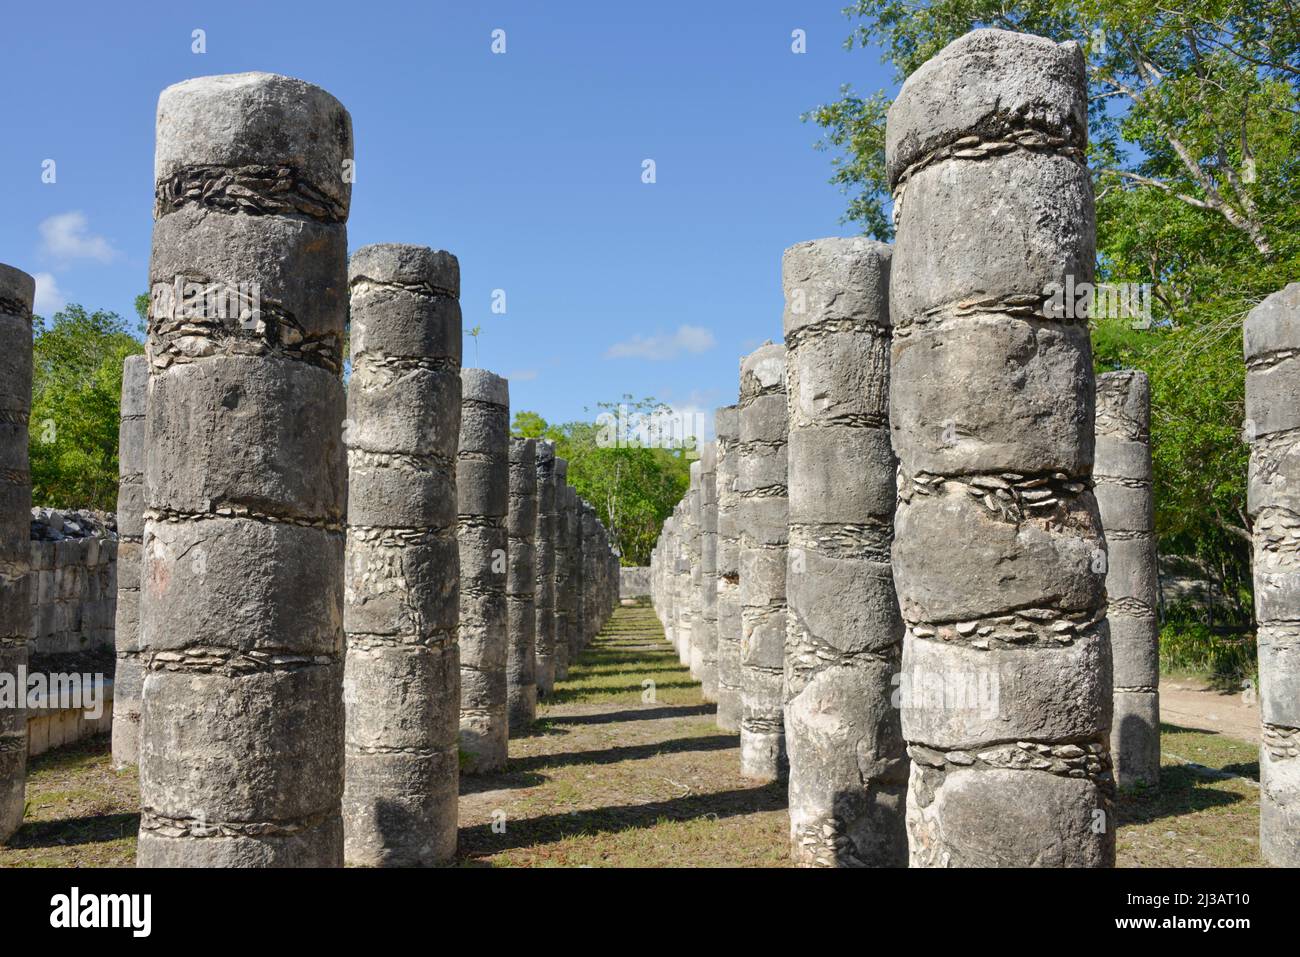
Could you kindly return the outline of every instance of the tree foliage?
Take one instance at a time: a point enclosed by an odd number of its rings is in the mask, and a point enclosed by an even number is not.
[[[1157,526],[1162,553],[1190,556],[1215,573],[1225,594],[1237,598],[1239,615],[1249,619],[1249,524],[1244,513],[1247,448],[1241,437],[1245,398],[1240,323],[1253,304],[1300,276],[1300,13],[1290,0],[1147,0],[1040,0],[1018,3],[995,0],[857,0],[845,12],[854,22],[846,47],[879,46],[901,80],[952,41],[975,27],[991,26],[1079,42],[1087,59],[1090,133],[1089,161],[1097,203],[1098,275],[1103,282],[1150,283],[1154,297],[1150,328],[1134,329],[1126,322],[1093,321],[1094,357],[1099,370],[1138,367],[1150,375]],[[891,203],[884,174],[884,129],[890,98],[882,91],[864,99],[846,87],[839,101],[817,107],[805,116],[824,129],[819,147],[834,153],[832,180],[850,195],[845,218],[882,241],[892,238]]]
[[[104,311],[87,312],[81,305],[71,304],[48,320],[38,316],[33,319],[33,397],[30,430],[30,457],[34,504],[54,507],[114,510],[116,506],[118,475],[117,449],[123,359],[144,350],[128,325],[118,314]]]
[[[549,439],[556,444],[556,455],[568,461],[568,481],[595,509],[621,553],[624,566],[647,565],[662,524],[687,489],[693,449],[689,446],[674,448],[648,447],[611,438],[610,416],[616,417],[620,404],[637,416],[653,415],[664,408],[652,399],[635,400],[625,395],[621,403],[600,403],[601,415],[593,422],[575,421],[553,426],[535,411],[516,412],[511,430],[518,436]]]

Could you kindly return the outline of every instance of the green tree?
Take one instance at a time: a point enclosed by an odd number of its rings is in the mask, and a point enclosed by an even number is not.
[[[1149,328],[1094,320],[1094,356],[1099,370],[1136,367],[1150,376],[1157,526],[1162,553],[1189,556],[1213,571],[1242,618],[1249,619],[1249,524],[1244,513],[1247,447],[1240,439],[1245,400],[1240,321],[1254,304],[1300,275],[1300,16],[1290,0],[1190,0],[1175,5],[1113,0],[1038,0],[1019,4],[994,0],[856,0],[845,12],[855,22],[846,47],[878,45],[900,81],[953,40],[975,27],[990,26],[1080,42],[1087,60],[1091,167],[1097,204],[1098,275],[1105,282],[1150,283],[1153,309]],[[832,180],[850,196],[845,218],[882,241],[892,238],[890,193],[884,171],[884,131],[890,97],[883,91],[862,98],[846,86],[839,101],[817,107],[805,116],[824,129],[819,148],[834,153]]]
[[[119,314],[103,311],[87,312],[81,305],[71,304],[48,321],[38,316],[33,318],[33,398],[30,432],[30,454],[34,504],[68,508],[81,507],[112,511],[116,506],[118,472],[117,449],[123,359],[144,349]]]
[[[549,439],[556,444],[556,454],[568,461],[568,481],[595,509],[621,553],[623,565],[646,565],[663,524],[689,485],[689,465],[694,452],[691,447],[666,448],[650,447],[621,440],[614,432],[620,405],[633,418],[658,414],[665,408],[653,399],[634,400],[626,395],[620,402],[598,403],[601,413],[593,422],[575,421],[553,426],[535,411],[519,411],[514,418],[512,429],[515,435]]]

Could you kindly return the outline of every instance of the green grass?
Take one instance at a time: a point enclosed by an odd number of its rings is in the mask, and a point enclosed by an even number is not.
[[[712,711],[664,638],[652,610],[644,605],[620,609],[540,710],[539,720],[528,734],[511,740],[511,765],[504,773],[462,777],[460,866],[788,866],[788,837],[783,784],[757,785],[739,777],[736,738],[715,728]],[[1119,865],[1129,867],[1258,866],[1257,755],[1254,746],[1220,735],[1164,726],[1162,784],[1155,790],[1122,793],[1117,800]],[[28,783],[28,821],[6,848],[0,848],[0,866],[130,866],[134,861],[138,798],[134,772],[112,772],[106,736],[35,758]],[[492,830],[493,811],[506,812],[505,833]],[[643,679],[655,681],[654,702],[643,701]]]

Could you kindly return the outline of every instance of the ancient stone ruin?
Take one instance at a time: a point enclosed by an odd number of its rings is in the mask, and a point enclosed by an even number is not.
[[[351,185],[340,173],[352,159],[351,118],[329,93],[300,81],[262,72],[190,80],[165,89],[158,103],[155,210],[147,348],[149,362],[140,641],[145,664],[140,749],[141,818],[137,860],[143,866],[337,866],[343,861],[342,792],[343,556],[347,478],[343,442],[342,340],[347,309],[347,217]],[[240,282],[260,288],[259,309],[242,304]],[[189,282],[220,294],[189,296]]]
[[[555,456],[553,443],[548,440],[538,440],[535,447],[536,491],[536,521],[534,546],[535,568],[535,676],[538,695],[544,698],[552,693],[556,677],[556,639],[557,635],[556,592],[557,525]]]
[[[115,768],[121,769],[138,764],[141,703],[144,674],[139,642],[140,576],[144,520],[145,415],[149,364],[143,354],[125,358],[121,393],[118,455],[119,461],[119,484],[116,515],[118,536],[116,576],[117,582],[114,634],[116,655],[112,733],[112,760]]]
[[[887,164],[894,193],[897,234],[891,274],[891,429],[899,470],[893,566],[905,631],[902,724],[913,765],[907,807],[911,864],[918,866],[1112,865],[1115,851],[1109,747],[1111,700],[1110,649],[1105,617],[1105,548],[1092,487],[1094,386],[1087,319],[1043,315],[1044,290],[1068,280],[1091,281],[1095,262],[1092,190],[1084,155],[1087,136],[1084,61],[1079,46],[998,30],[977,30],[954,42],[909,77],[888,113]]]
[[[738,413],[739,424],[738,463],[740,600],[742,633],[740,654],[742,711],[740,729],[741,773],[757,780],[774,780],[784,775],[786,764],[783,711],[783,682],[786,629],[786,550],[788,537],[786,367],[786,346],[767,344],[749,354],[741,362]]]
[[[790,247],[783,259],[788,406],[789,540],[786,571],[785,738],[790,764],[789,799],[792,854],[795,863],[826,866],[905,866],[907,856],[904,811],[908,764],[893,694],[900,665],[903,631],[890,568],[896,465],[889,437],[890,247],[860,239],[826,239]]]
[[[739,423],[737,406],[726,406],[715,413],[716,581],[715,613],[717,630],[715,641],[717,724],[721,730],[738,732],[740,727],[741,705],[739,543],[739,500],[737,488]]]
[[[344,618],[347,644],[344,686],[346,769],[343,809],[347,863],[361,866],[421,866],[445,862],[455,853],[457,838],[459,687],[458,633],[457,448],[461,410],[461,322],[458,261],[451,254],[419,246],[382,244],[362,247],[350,259],[352,369],[345,436],[348,460],[348,515]]]
[[[1251,443],[1247,508],[1254,528],[1254,584],[1262,729],[1260,751],[1260,848],[1264,859],[1275,866],[1300,867],[1300,549],[1300,394],[1295,386],[1300,369],[1300,283],[1293,283],[1261,302],[1247,317],[1243,328],[1246,369],[1246,434]]]
[[[31,511],[31,482],[28,466],[28,422],[31,406],[32,376],[32,304],[36,286],[32,277],[8,265],[0,264],[0,676],[14,680],[27,663],[30,626],[29,546]],[[0,708],[0,843],[7,841],[22,823],[25,803],[27,748],[27,714],[20,702],[18,707]]]
[[[1151,786],[1158,784],[1160,763],[1158,587],[1149,429],[1150,397],[1146,374],[1130,370],[1103,374],[1097,377],[1094,486],[1107,546],[1106,592],[1113,665],[1113,714],[1110,744],[1115,779],[1118,787]]]
[[[537,698],[535,625],[536,568],[534,543],[538,518],[537,497],[536,440],[512,436],[509,449],[509,503],[507,520],[509,563],[506,587],[508,632],[507,665],[507,708],[510,734],[520,733],[530,727],[536,718]]]
[[[509,728],[507,708],[507,610],[509,465],[508,461],[509,409],[508,386],[505,379],[481,369],[465,369],[462,374],[460,442],[457,461],[458,533],[460,556],[460,660],[461,682],[460,746],[465,755],[465,769],[472,773],[493,771],[505,766]]]

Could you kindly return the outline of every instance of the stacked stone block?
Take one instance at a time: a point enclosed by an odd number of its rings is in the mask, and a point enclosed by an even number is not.
[[[556,585],[557,523],[554,443],[548,440],[537,440],[535,457],[536,464],[537,514],[534,552],[536,566],[535,609],[536,683],[539,695],[545,697],[552,693],[556,677]]]
[[[29,562],[30,553],[31,489],[28,455],[28,433],[32,386],[32,306],[35,289],[34,278],[10,266],[0,264],[0,676],[15,683],[20,669],[26,669],[31,622]],[[0,708],[0,844],[8,840],[21,826],[24,814],[27,755],[27,711],[21,707]]]
[[[120,398],[119,429],[119,485],[116,509],[118,539],[116,547],[116,593],[114,637],[116,659],[113,690],[112,761],[115,769],[123,769],[138,764],[141,703],[144,676],[139,641],[140,575],[144,520],[145,412],[149,366],[144,354],[125,358]]]
[[[701,611],[699,619],[700,627],[695,637],[700,659],[699,676],[703,699],[707,702],[716,702],[718,698],[718,673],[717,662],[718,640],[717,565],[717,504],[716,489],[717,447],[715,442],[708,442],[702,447],[700,463],[700,597]]]
[[[689,467],[689,485],[686,501],[687,509],[686,542],[689,583],[687,592],[690,640],[687,663],[692,678],[700,681],[703,667],[704,624],[703,613],[703,569],[702,548],[703,544],[702,471],[702,461],[697,459]]]
[[[1248,511],[1254,534],[1254,591],[1262,729],[1260,752],[1260,849],[1265,861],[1280,867],[1300,867],[1300,387],[1300,283],[1293,283],[1262,301],[1248,316],[1243,327],[1246,368],[1246,436],[1252,441],[1248,485]]]
[[[741,774],[759,780],[774,780],[784,775],[786,768],[783,711],[783,681],[786,626],[786,570],[788,533],[787,462],[786,351],[783,345],[766,344],[742,359],[740,381],[738,462],[740,599],[741,603],[741,670],[742,714],[740,728]]]
[[[1106,592],[1113,665],[1113,715],[1110,743],[1117,786],[1157,785],[1160,768],[1158,583],[1149,428],[1150,398],[1147,377],[1143,372],[1128,370],[1100,375],[1097,379],[1094,486],[1107,546]]]
[[[789,435],[789,544],[786,580],[785,731],[789,762],[789,798],[792,859],[803,866],[906,866],[907,846],[904,818],[908,765],[894,694],[904,637],[890,567],[896,467],[889,436],[889,246],[861,239],[827,239],[791,246],[783,258]]]
[[[511,734],[523,733],[535,722],[537,705],[535,596],[536,586],[535,537],[538,518],[537,489],[536,440],[512,437],[509,448],[508,573],[506,585],[508,624],[507,681],[507,709]]]
[[[460,739],[467,773],[486,773],[505,767],[508,743],[507,616],[509,464],[508,460],[509,404],[507,380],[479,368],[462,371],[461,424],[457,466],[458,536],[460,555],[460,655],[461,686]]]
[[[137,861],[140,866],[336,866],[342,863],[343,710],[342,695],[344,504],[342,341],[347,308],[346,230],[352,155],[351,117],[332,95],[298,80],[260,72],[193,79],[165,89],[158,104],[155,211],[147,349],[150,365],[146,422],[145,521],[142,564],[141,642],[145,665],[140,744],[141,819]]]
[[[352,375],[348,391],[348,442],[349,488],[344,617],[347,644],[344,687],[346,768],[343,804],[346,862],[356,866],[430,866],[452,858],[457,844],[459,677],[457,638],[459,620],[456,459],[461,403],[461,322],[458,261],[448,253],[419,246],[382,244],[361,247],[350,261]]]
[[[556,680],[566,680],[570,663],[569,638],[572,620],[571,573],[571,550],[568,532],[567,501],[567,460],[557,456],[554,461],[556,508],[555,533],[555,636],[554,649]]]
[[[715,487],[716,491],[716,646],[717,702],[716,723],[721,730],[739,732],[741,714],[741,676],[740,653],[741,625],[739,561],[739,498],[737,486],[739,455],[739,423],[737,406],[727,406],[717,410],[715,415],[716,455]]]
[[[1091,485],[1095,389],[1086,316],[1052,308],[1053,290],[1092,280],[1095,256],[1093,198],[1086,166],[1086,68],[1079,46],[1001,30],[977,30],[952,43],[908,78],[890,110],[885,144],[897,226],[889,297],[894,333],[891,362],[891,428],[900,468],[892,567],[906,629],[902,681],[902,724],[912,763],[907,812],[911,864],[919,866],[1108,866],[1114,863],[1115,835],[1110,764],[1111,658],[1105,614],[1104,541]]]

